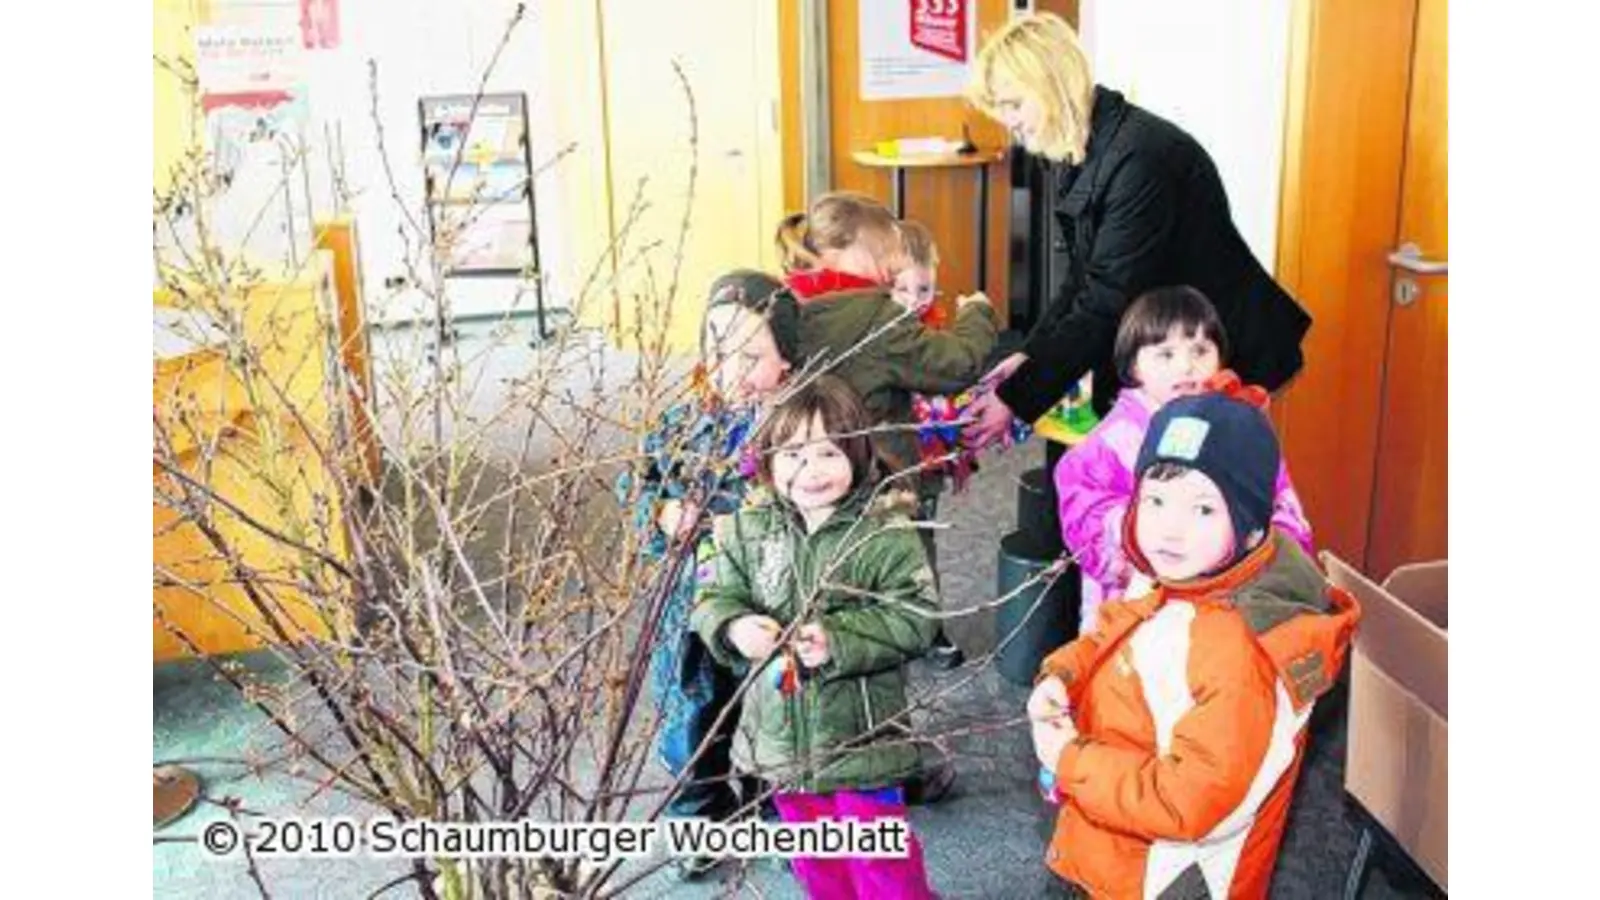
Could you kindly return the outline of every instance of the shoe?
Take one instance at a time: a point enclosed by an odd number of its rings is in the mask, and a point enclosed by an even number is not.
[[[907,804],[915,806],[934,804],[945,798],[950,792],[956,779],[956,770],[947,758],[930,767],[926,767],[916,775],[906,781],[903,786]]]
[[[771,823],[780,821],[771,785],[754,776],[745,776],[740,783],[741,807],[747,807],[754,799],[759,798],[754,814],[763,822]],[[752,814],[747,809],[746,815]]]
[[[947,641],[944,643],[936,644],[927,651],[926,658],[935,668],[943,670],[950,670],[958,668],[965,663],[965,655],[959,646]]]

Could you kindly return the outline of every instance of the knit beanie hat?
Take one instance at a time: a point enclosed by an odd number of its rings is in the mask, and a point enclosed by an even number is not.
[[[1244,399],[1221,393],[1207,393],[1173,399],[1155,413],[1137,458],[1136,473],[1141,480],[1148,469],[1159,462],[1171,462],[1201,472],[1217,485],[1227,506],[1235,537],[1234,562],[1250,550],[1246,545],[1250,536],[1259,530],[1265,536],[1273,513],[1276,483],[1280,464],[1280,445],[1262,408]]]
[[[799,348],[799,314],[797,301],[779,279],[755,269],[735,269],[717,278],[710,287],[707,305],[707,311],[726,304],[736,305],[762,316],[767,322],[779,353],[785,361],[797,367],[803,364]]]

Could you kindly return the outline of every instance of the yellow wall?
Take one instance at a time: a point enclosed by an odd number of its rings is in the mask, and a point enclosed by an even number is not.
[[[563,200],[560,225],[569,235],[569,251],[565,260],[541,260],[543,265],[564,267],[562,282],[571,286],[574,294],[594,277],[586,307],[578,311],[586,325],[599,325],[602,309],[609,306],[609,292],[602,290],[614,274],[614,262],[608,252],[613,231],[610,198],[600,35],[600,0],[573,0],[562,3],[547,3],[536,5],[531,27],[536,28],[540,78],[546,84],[561,84],[560,100],[550,105],[555,121],[544,124],[556,133],[558,145],[574,144],[574,153],[554,166],[550,173]],[[541,219],[540,228],[555,227],[555,223]],[[576,305],[579,297],[561,298]]]
[[[191,138],[193,99],[179,78],[157,61],[153,66],[154,189],[159,193],[170,187],[170,168],[180,158]],[[205,20],[209,6],[207,0],[154,0],[153,53],[155,58],[192,63],[193,56],[190,28]]]
[[[684,212],[689,167],[689,109],[669,63],[680,60],[695,96],[695,203],[666,339],[668,349],[684,353],[696,346],[707,284],[726,268],[776,266],[768,237],[782,213],[782,160],[777,131],[761,104],[779,95],[776,9],[765,2],[747,8],[733,0],[709,1],[691,28],[674,8],[654,0],[585,0],[568,4],[544,4],[535,20],[548,83],[564,84],[553,127],[579,151],[555,169],[565,201],[560,226],[571,235],[570,263],[582,268],[579,285],[599,266],[598,279],[578,317],[584,325],[606,327],[614,342],[631,344],[637,297],[665,295]],[[648,207],[619,243],[641,178],[649,178],[642,197]],[[641,263],[640,248],[660,241],[648,257],[652,272]]]
[[[649,239],[664,238],[681,218],[682,153],[661,153],[682,143],[687,116],[667,62],[675,54],[697,78],[701,138],[750,127],[750,100],[736,110],[737,95],[777,95],[776,9],[759,3],[753,33],[732,33],[732,23],[702,22],[688,29],[655,0],[575,0],[533,5],[497,69],[490,90],[528,90],[542,145],[576,149],[540,177],[540,231],[561,230],[540,262],[558,286],[553,301],[568,304],[587,285],[587,304],[578,311],[584,323],[596,326],[616,317],[612,289],[616,262],[609,251],[626,215],[640,168],[651,173]],[[760,212],[733,218],[717,193],[715,165],[726,160],[732,141],[700,146],[700,194],[691,236],[696,258],[713,260],[718,268],[774,265],[767,236],[782,210],[780,153],[775,133],[763,132],[758,141],[739,140],[747,164],[759,170],[759,199]],[[192,106],[177,78],[158,65],[155,80],[155,187],[167,187],[167,172],[191,142]],[[156,55],[168,57],[191,55],[189,28],[218,17],[229,5],[221,0],[154,0]],[[404,29],[426,27],[426,23],[394,22],[395,34],[383,30],[377,11],[385,0],[350,0],[349,21],[364,31],[347,35],[347,53],[368,45],[383,58],[406,46]],[[684,270],[670,343],[677,349],[692,348],[711,266],[691,259]],[[333,86],[312,85],[317,97],[329,99],[315,115],[343,122],[347,142],[355,149],[370,129],[366,108],[343,109],[354,102]],[[395,229],[371,204],[357,206],[374,252],[366,254],[375,279],[397,267],[399,251],[379,238]],[[469,16],[471,40],[440,36],[440,44],[461,50],[464,65],[475,67],[499,29],[487,7]],[[388,113],[390,140],[414,129],[413,107]],[[722,74],[753,50],[769,64],[737,79]],[[760,241],[722,248],[724,235],[760,232]],[[636,41],[640,21],[668,22],[650,33],[652,40]],[[397,90],[407,95],[426,88],[402,79]],[[456,302],[470,306],[465,294],[480,286],[462,283]],[[447,80],[464,78],[446,65],[435,74]],[[374,196],[388,194],[381,180],[366,185]],[[650,71],[653,84],[641,84],[635,71]],[[655,254],[659,267],[671,254],[662,250]],[[649,59],[636,63],[637,44]],[[618,291],[624,301],[638,287]],[[369,283],[375,301],[384,297]],[[391,145],[392,158],[405,154]]]
[[[250,294],[222,301],[243,305],[247,337],[262,354],[266,374],[247,383],[224,362],[222,350],[206,349],[153,363],[153,404],[157,418],[171,425],[182,411],[205,435],[220,436],[222,451],[204,465],[194,435],[174,424],[174,461],[259,521],[288,532],[305,528],[318,506],[314,494],[327,500],[326,512],[336,524],[339,508],[328,470],[301,462],[311,454],[297,419],[286,414],[266,379],[285,391],[300,413],[318,424],[316,440],[328,444],[320,315],[329,308],[339,247],[332,252],[318,254],[295,281],[256,287]],[[225,653],[259,646],[262,626],[237,586],[230,583],[230,568],[198,530],[158,500],[153,503],[153,561],[159,567],[190,585],[155,587],[155,608],[207,653]],[[171,171],[191,147],[200,146],[194,95],[175,72],[156,61],[153,74],[153,186],[157,193],[171,188]],[[153,55],[192,66],[192,28],[207,21],[213,6],[208,0],[155,0],[153,7]],[[301,577],[302,555],[286,551],[235,518],[223,514],[215,520],[230,545],[253,567],[284,579]],[[289,631],[328,633],[330,625],[297,589],[279,589],[276,597],[293,623]],[[154,625],[154,656],[157,661],[185,656],[188,649],[157,621]],[[326,549],[337,557],[345,551],[337,524]],[[174,296],[157,289],[156,305],[173,304]],[[158,466],[153,475],[158,488],[167,477]],[[291,500],[282,504],[278,491],[287,487]]]

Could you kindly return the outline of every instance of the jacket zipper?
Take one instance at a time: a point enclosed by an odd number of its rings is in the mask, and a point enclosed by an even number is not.
[[[811,780],[808,728],[809,722],[805,700],[809,687],[807,682],[801,681],[797,692],[790,700],[793,717],[795,741],[795,758],[799,763],[800,775],[805,783]]]
[[[870,735],[875,729],[875,718],[865,676],[857,679],[858,684],[862,697],[867,723],[866,733]]]
[[[799,763],[799,773],[803,783],[811,782],[812,778],[809,739],[809,711],[805,702],[810,686],[809,680],[800,678],[797,671],[796,680],[798,690],[789,700],[794,725],[795,747],[794,759]],[[795,592],[791,597],[792,616],[799,613],[801,586],[800,578],[801,574],[800,555],[791,561],[791,585]],[[801,541],[802,554],[809,558],[811,547],[811,535],[807,534]],[[797,666],[799,662],[796,657],[793,661]]]
[[[1078,678],[1078,682],[1086,693],[1094,676],[1119,653],[1132,637],[1133,633],[1153,617],[1154,613],[1140,616],[1138,621],[1132,625],[1119,636],[1117,640],[1102,650]]]

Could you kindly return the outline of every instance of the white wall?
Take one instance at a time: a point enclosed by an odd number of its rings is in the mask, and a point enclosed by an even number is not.
[[[343,0],[339,5],[341,46],[334,50],[307,52],[303,67],[309,95],[313,207],[320,216],[335,208],[328,168],[329,129],[338,130],[347,184],[354,192],[368,321],[408,320],[424,313],[420,291],[394,292],[384,287],[385,279],[406,274],[407,243],[399,233],[409,215],[425,229],[417,101],[421,94],[473,94],[516,6],[516,0]],[[597,254],[571,238],[576,203],[605,204],[603,189],[592,184],[601,150],[599,109],[591,107],[587,115],[556,109],[557,92],[573,93],[575,84],[598,83],[597,52],[571,37],[578,24],[564,4],[532,3],[501,56],[485,91],[521,91],[528,95],[532,162],[536,170],[555,157],[560,146],[577,140],[578,152],[535,178],[535,197],[540,259],[546,276],[546,306],[562,306],[577,286],[585,257]],[[517,300],[518,278],[489,276],[447,280],[453,312],[461,315],[531,308],[531,293]],[[294,0],[217,0],[212,19],[247,21],[264,16],[294,15]],[[367,60],[378,61],[378,113],[400,203],[396,202],[378,150],[378,130],[373,121]],[[423,273],[421,241],[413,233],[409,252]]]
[[[421,222],[422,172],[419,159],[417,98],[423,94],[474,93],[512,14],[516,0],[481,0],[444,4],[434,0],[346,0],[340,5],[345,44],[316,79],[311,92],[317,115],[342,120],[349,181],[362,193],[355,206],[362,245],[365,291],[371,320],[395,320],[416,316],[419,302],[415,292],[396,296],[382,286],[387,277],[405,274],[406,247],[398,232],[408,212]],[[531,158],[536,170],[554,158],[560,145],[575,137],[547,126],[558,121],[554,108],[561,82],[598,77],[575,71],[552,73],[545,47],[547,4],[532,4],[500,57],[486,91],[525,91],[529,104]],[[574,287],[577,260],[563,224],[570,219],[572,170],[582,162],[569,159],[537,176],[534,187],[540,259],[546,273],[546,306],[562,306]],[[447,280],[453,311],[458,315],[503,311],[515,303],[528,309],[531,294],[516,302],[517,278],[490,276]],[[389,159],[407,213],[394,202],[377,150],[377,133],[370,114],[367,59],[377,60],[380,107]],[[598,142],[582,141],[584,155],[600,154]],[[582,60],[586,55],[569,50],[567,56]]]
[[[1182,126],[1208,150],[1222,174],[1236,223],[1253,252],[1271,272],[1274,268],[1283,144],[1291,4],[1288,0],[1084,0],[1080,9],[1081,33],[1100,84],[1123,92],[1136,103]]]

